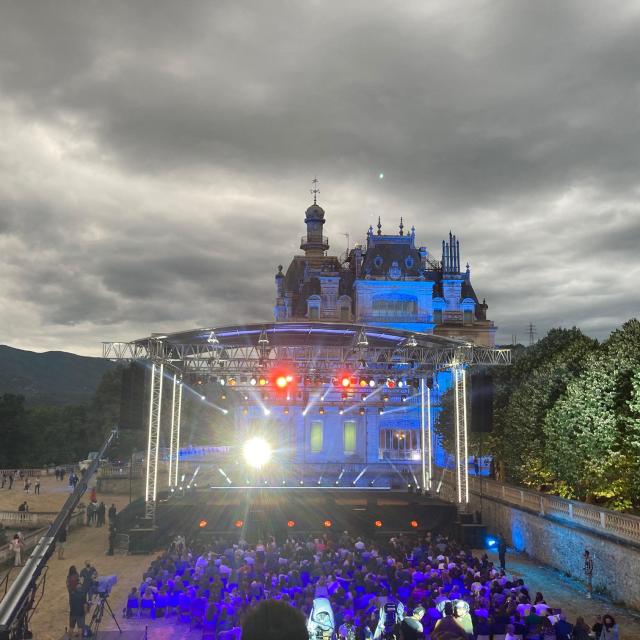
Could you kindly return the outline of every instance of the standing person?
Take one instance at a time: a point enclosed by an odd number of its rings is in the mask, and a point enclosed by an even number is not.
[[[62,482],[64,481],[64,477],[66,472],[64,468],[60,468],[60,481]]]
[[[104,526],[105,520],[106,506],[104,502],[105,501],[101,501],[97,509],[97,526],[100,527]]]
[[[38,475],[35,480],[34,489],[34,493],[35,495],[39,495],[40,493],[40,487],[41,485],[40,478]]]
[[[9,490],[11,490],[13,485],[14,479],[14,473],[11,471],[10,470],[8,480],[9,478]]]
[[[77,585],[73,591],[70,591],[69,598],[69,608],[70,612],[69,621],[69,629],[70,633],[73,632],[76,626],[78,627],[78,637],[82,637],[85,631],[85,616],[87,604],[87,593],[82,589],[81,585]]]
[[[67,529],[66,525],[63,525],[58,533],[57,542],[58,559],[62,560],[64,556],[64,548],[67,538]]]
[[[21,566],[21,554],[24,544],[21,539],[19,534],[17,532],[13,537],[10,544],[11,546],[11,550],[14,555],[14,566],[16,567]]]
[[[115,525],[116,515],[117,517],[117,511],[116,507],[114,503],[113,502],[108,511],[108,517],[110,526]]]
[[[30,486],[30,481],[28,477],[24,479],[24,491],[28,494],[29,494]]]
[[[585,549],[583,556],[584,560],[584,571],[585,577],[587,584],[587,598],[592,598],[592,587],[593,565],[593,561],[588,550]]]
[[[619,640],[619,632],[618,627],[613,616],[609,614],[605,614],[603,617],[603,624],[601,633],[598,640]]]
[[[7,481],[7,472],[5,471],[3,471],[2,476],[2,485],[1,487],[3,490]]]
[[[498,552],[500,564],[500,568],[504,571],[506,567],[506,556],[507,546],[506,541],[503,536],[500,536],[498,544]]]

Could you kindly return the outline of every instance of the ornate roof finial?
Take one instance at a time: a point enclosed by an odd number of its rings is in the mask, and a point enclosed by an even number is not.
[[[372,236],[373,234],[373,228],[374,227],[370,226],[367,233],[368,236]]]
[[[411,236],[414,237],[415,237],[415,226],[412,226],[411,229]]]
[[[312,188],[309,192],[313,195],[314,201],[314,205],[317,204],[317,195],[320,191],[319,186],[318,188],[319,181],[316,176],[312,181]]]
[[[401,236],[405,235],[404,234],[403,228],[404,229],[403,219],[401,216],[400,221],[399,230],[399,235]]]
[[[381,228],[382,230],[381,219],[379,215],[378,219],[377,230],[378,228],[377,235],[380,236],[381,236]]]

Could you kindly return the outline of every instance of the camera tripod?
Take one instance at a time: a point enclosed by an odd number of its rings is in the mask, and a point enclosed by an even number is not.
[[[99,594],[99,600],[94,609],[90,623],[88,625],[91,631],[92,637],[97,637],[98,632],[104,613],[105,605],[120,633],[122,633],[122,630],[111,608],[107,598],[109,594],[105,593],[103,594]]]

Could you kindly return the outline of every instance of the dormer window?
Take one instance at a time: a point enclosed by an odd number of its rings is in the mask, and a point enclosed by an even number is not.
[[[406,269],[411,269],[414,265],[414,260],[412,256],[407,256],[405,260],[405,266],[408,268]]]
[[[383,259],[382,257],[378,255],[379,256],[375,256],[374,261],[374,266],[377,268],[381,268],[383,264]]]

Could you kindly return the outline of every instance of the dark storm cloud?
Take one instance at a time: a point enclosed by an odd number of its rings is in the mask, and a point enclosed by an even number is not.
[[[440,240],[451,229],[461,237],[463,261],[470,260],[477,295],[486,297],[504,340],[534,321],[541,332],[555,325],[579,324],[599,336],[637,312],[638,193],[640,13],[632,3],[611,8],[599,2],[350,3],[94,2],[6,2],[0,19],[0,125],[6,134],[0,142],[0,247],[5,275],[0,286],[6,341],[24,346],[72,348],[90,353],[100,339],[271,317],[276,266],[298,251],[309,178],[319,173],[333,253],[344,251],[347,232],[353,245],[382,214],[386,230],[403,216],[437,258]]]

